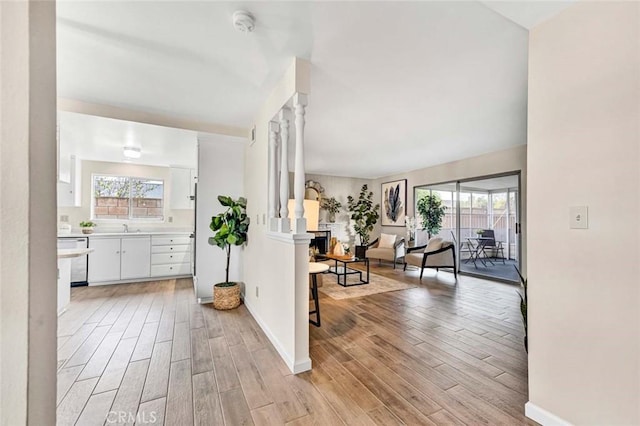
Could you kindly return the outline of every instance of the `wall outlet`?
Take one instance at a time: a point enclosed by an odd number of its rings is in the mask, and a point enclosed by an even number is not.
[[[60,218],[60,222],[62,222],[66,223],[70,220],[69,219],[68,215],[61,215]]]
[[[171,216],[168,217],[168,222],[171,223],[173,222],[173,217]]]
[[[588,206],[570,206],[570,229],[588,229]]]
[[[257,299],[259,296],[259,288],[257,285],[255,289],[255,295]]]

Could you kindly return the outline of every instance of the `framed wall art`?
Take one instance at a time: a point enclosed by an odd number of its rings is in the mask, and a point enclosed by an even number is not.
[[[382,215],[381,226],[392,226],[405,227],[407,193],[406,188],[407,180],[405,179],[384,183],[381,186],[381,192],[382,200],[381,204],[382,208]]]

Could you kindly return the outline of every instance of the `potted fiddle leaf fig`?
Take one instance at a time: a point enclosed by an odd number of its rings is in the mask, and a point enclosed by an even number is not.
[[[233,309],[239,306],[240,302],[240,283],[229,281],[229,269],[231,254],[231,250],[233,246],[241,246],[245,244],[250,220],[246,213],[246,199],[241,197],[235,200],[230,197],[220,195],[217,199],[222,205],[227,208],[224,212],[212,217],[210,228],[214,233],[214,236],[208,239],[208,243],[219,247],[226,251],[226,269],[225,282],[219,283],[214,285],[214,308],[222,310]]]
[[[373,230],[375,224],[379,218],[380,204],[373,205],[373,193],[369,191],[366,183],[362,187],[357,202],[352,196],[348,196],[348,209],[351,214],[351,218],[354,222],[354,231],[360,238],[360,246],[356,246],[356,255],[359,259],[364,257],[369,241],[370,232]]]

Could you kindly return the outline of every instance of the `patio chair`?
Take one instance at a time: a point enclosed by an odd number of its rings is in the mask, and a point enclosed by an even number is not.
[[[495,234],[494,230],[488,229],[483,230],[481,235],[482,239],[481,247],[480,249],[481,251],[487,259],[501,259],[503,263],[505,263],[504,250],[501,241],[495,241]],[[488,249],[492,250],[493,256],[488,256],[486,250]],[[503,254],[499,257],[497,256],[499,253]]]
[[[395,235],[389,234],[381,234],[380,238],[375,239],[368,247],[364,256],[369,259],[378,259],[379,261],[384,260],[392,262],[395,270],[397,261],[404,256],[405,252],[404,245],[404,238],[399,238]]]
[[[427,245],[420,246],[407,249],[405,257],[404,270],[408,264],[421,268],[420,275],[421,280],[425,268],[434,268],[437,272],[441,268],[453,268],[454,276],[457,282],[457,272],[455,244],[451,241],[444,241],[440,238],[432,238]]]

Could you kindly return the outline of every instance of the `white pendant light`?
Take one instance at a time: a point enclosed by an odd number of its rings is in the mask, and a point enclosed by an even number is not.
[[[129,146],[125,146],[123,149],[123,155],[127,158],[131,158],[136,159],[141,157],[141,152],[140,148],[136,147]]]

